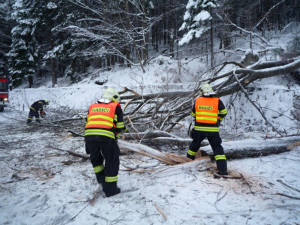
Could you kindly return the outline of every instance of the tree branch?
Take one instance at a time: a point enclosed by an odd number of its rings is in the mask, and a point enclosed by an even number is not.
[[[240,83],[235,73],[234,72],[234,76],[242,91],[245,95],[247,98],[251,103],[258,111],[262,116],[265,121],[281,136],[283,135],[268,121],[268,120],[259,108],[250,98],[248,94]]]

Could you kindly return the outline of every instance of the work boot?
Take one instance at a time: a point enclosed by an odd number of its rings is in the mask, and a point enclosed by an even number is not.
[[[226,171],[221,171],[223,170],[219,171],[218,170],[217,174],[222,175],[228,175],[228,172]]]
[[[227,170],[227,161],[225,160],[217,160],[216,162],[218,171],[221,173],[221,172],[225,174],[219,174],[222,175],[228,175]]]
[[[121,192],[120,188],[117,187],[117,182],[105,182],[104,184],[104,188],[103,190],[106,196],[106,197],[110,197],[120,193]]]
[[[189,154],[187,154],[186,157],[191,159],[194,160],[195,158],[196,157]]]
[[[94,174],[96,175],[97,182],[103,187],[104,187],[105,179],[104,172],[102,172]]]

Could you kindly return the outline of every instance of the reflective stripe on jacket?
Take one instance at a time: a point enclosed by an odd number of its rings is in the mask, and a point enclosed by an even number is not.
[[[219,104],[219,98],[213,97],[200,97],[196,99],[195,106],[195,112],[196,122],[201,123],[211,124],[215,124],[217,123],[219,118],[218,114],[219,112],[218,108]]]

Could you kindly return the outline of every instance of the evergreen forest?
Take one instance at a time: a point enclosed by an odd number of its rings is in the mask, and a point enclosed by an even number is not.
[[[145,72],[144,67],[154,58],[161,55],[177,59],[188,57],[198,57],[203,59],[209,69],[239,54],[245,55],[251,52],[255,59],[255,54],[270,53],[288,57],[300,55],[300,37],[296,36],[288,49],[283,49],[268,42],[270,36],[283,31],[293,24],[299,26],[300,18],[300,0],[257,0],[253,1],[225,0],[79,0],[0,0],[0,15],[1,19],[0,32],[0,74],[9,75],[14,87],[27,83],[30,88],[39,78],[50,78],[54,87],[59,77],[69,77],[73,82],[77,82],[89,75],[91,68],[99,72],[106,70],[110,70],[114,67],[138,67]]]

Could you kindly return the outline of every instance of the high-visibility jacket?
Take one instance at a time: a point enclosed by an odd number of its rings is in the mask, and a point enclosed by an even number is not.
[[[89,107],[89,111],[85,128],[85,136],[90,135],[101,135],[109,137],[115,139],[115,134],[117,119],[117,115],[115,114],[116,108],[119,104],[119,103],[112,102],[110,103],[97,103],[93,104]]]
[[[200,97],[196,99],[191,115],[195,118],[195,125],[194,130],[195,130],[207,133],[211,133],[211,134],[220,132],[219,131],[219,127],[220,123],[226,115],[227,111],[223,103],[219,98],[215,97]]]
[[[208,98],[209,97],[200,97],[196,99],[195,106],[196,122],[200,123],[215,124],[217,123],[219,117],[218,116],[218,112],[219,98],[212,97]]]

